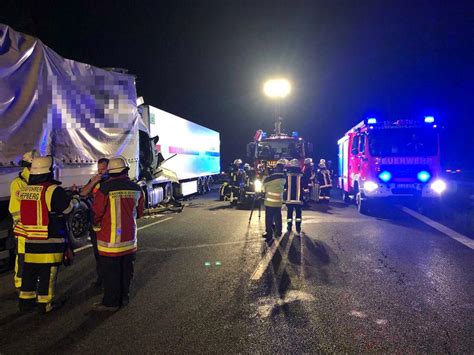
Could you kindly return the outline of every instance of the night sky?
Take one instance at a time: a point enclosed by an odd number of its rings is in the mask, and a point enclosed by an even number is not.
[[[293,84],[293,92],[283,103],[284,128],[288,131],[298,131],[315,145],[314,158],[336,158],[337,148],[336,141],[352,126],[369,115],[384,118],[418,118],[430,113],[446,125],[443,135],[443,162],[446,167],[473,168],[474,96],[474,1],[364,1],[297,1],[237,1],[231,0],[209,1],[45,1],[29,2],[1,0],[0,21],[20,31],[34,35],[64,57],[102,67],[122,67],[137,75],[137,90],[147,103],[221,132],[223,163],[244,156],[246,143],[250,142],[257,128],[272,131],[274,116],[273,103],[262,94],[262,85],[265,79],[275,76],[288,77]]]

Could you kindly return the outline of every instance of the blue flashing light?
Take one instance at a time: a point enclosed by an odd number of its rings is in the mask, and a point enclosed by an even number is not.
[[[431,178],[431,174],[429,172],[425,171],[420,171],[417,175],[418,180],[422,182],[426,182]]]
[[[378,176],[383,182],[387,182],[391,180],[392,176],[392,174],[388,171],[385,171],[381,172]]]
[[[434,123],[435,121],[434,117],[432,116],[425,116],[424,118],[424,122],[427,123]]]
[[[367,121],[368,124],[375,124],[377,123],[377,119],[375,118],[368,118]]]
[[[298,132],[294,131],[292,133],[292,137],[294,138],[298,138]]]
[[[268,138],[267,137],[267,133],[266,132],[262,132],[262,139]]]

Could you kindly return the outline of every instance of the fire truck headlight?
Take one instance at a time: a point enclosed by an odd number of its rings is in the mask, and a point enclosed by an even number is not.
[[[375,182],[371,181],[365,181],[363,185],[365,191],[371,192],[375,191],[378,187],[378,186]]]
[[[257,178],[254,182],[255,192],[261,192],[262,190],[262,182],[258,179]]]
[[[392,174],[388,171],[385,171],[381,172],[378,176],[383,182],[387,182],[391,180],[392,176]]]
[[[424,183],[425,182],[427,182],[431,177],[430,173],[426,171],[420,171],[417,175],[418,180]]]
[[[447,187],[446,183],[442,180],[438,179],[439,180],[435,180],[431,185],[431,189],[435,191],[436,193],[441,194],[445,191]]]

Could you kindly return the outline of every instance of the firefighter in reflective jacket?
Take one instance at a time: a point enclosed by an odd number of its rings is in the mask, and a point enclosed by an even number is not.
[[[136,219],[143,216],[144,204],[144,195],[140,186],[130,180],[128,176],[129,166],[122,157],[110,159],[108,166],[109,179],[102,183],[94,199],[92,208],[94,217],[94,228],[97,233],[97,241],[103,284],[104,293],[102,301],[94,304],[94,311],[113,311],[128,304],[130,283],[133,276],[133,265],[137,248],[137,232]]]
[[[289,164],[286,175],[286,183],[285,187],[286,191],[286,196],[285,203],[287,207],[287,229],[290,233],[292,229],[293,215],[294,210],[296,215],[295,221],[296,227],[296,233],[297,237],[301,232],[302,214],[302,196],[301,192],[302,188],[301,183],[302,174],[299,162],[297,159],[292,159]]]
[[[332,186],[332,179],[330,170],[326,167],[326,161],[323,159],[321,159],[318,165],[318,170],[317,174],[318,182],[320,186],[320,198],[321,202],[325,203],[329,203],[330,197],[330,193]]]
[[[271,238],[274,232],[275,236],[278,237],[282,235],[282,224],[281,209],[283,202],[283,195],[285,183],[285,177],[283,173],[284,167],[288,162],[284,159],[280,159],[277,163],[275,170],[270,176],[266,177],[263,183],[263,190],[265,194],[264,200],[265,210],[265,228],[266,232],[263,235],[264,238]],[[275,226],[273,229],[273,223]]]
[[[15,179],[10,183],[10,192],[9,211],[13,220],[13,227],[14,229],[19,220],[20,210],[20,199],[19,197],[20,189],[28,185],[28,181],[30,173],[31,164],[36,154],[36,150],[34,150],[24,154],[21,161],[18,163],[24,168]],[[23,270],[25,247],[25,237],[15,234],[16,253],[14,273],[14,282],[16,290],[20,292]]]
[[[246,177],[246,175],[242,167],[242,159],[235,159],[230,172],[230,183],[231,187],[230,200],[231,203],[236,203],[243,190]]]
[[[20,311],[27,311],[39,304],[40,310],[46,313],[51,311],[57,306],[54,302],[55,286],[59,266],[63,261],[63,256],[66,246],[66,230],[63,215],[71,212],[78,201],[68,196],[63,188],[59,186],[60,182],[53,180],[53,158],[49,157],[34,157],[30,171],[29,184],[20,190],[20,217],[15,229],[15,234],[25,236],[25,251],[23,276],[19,298],[19,305]]]

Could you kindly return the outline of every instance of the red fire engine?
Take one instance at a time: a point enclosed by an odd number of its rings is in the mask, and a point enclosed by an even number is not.
[[[440,177],[440,162],[439,133],[433,116],[428,116],[420,121],[408,120],[386,121],[379,121],[375,118],[369,118],[359,123],[350,130],[338,141],[339,149],[339,186],[343,191],[346,202],[354,197],[360,213],[367,213],[375,200],[383,198],[401,197],[430,198],[439,196],[446,190],[446,184]]]
[[[276,164],[278,160],[284,158],[289,160],[294,159],[298,159],[303,167],[304,163],[304,159],[311,156],[313,148],[312,144],[306,141],[295,132],[289,135],[281,131],[281,120],[278,120],[275,124],[275,133],[269,136],[261,130],[257,131],[254,138],[254,142],[249,143],[247,146],[247,155],[256,170],[259,166],[263,169],[269,168],[273,168]]]

